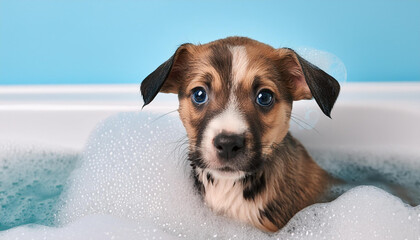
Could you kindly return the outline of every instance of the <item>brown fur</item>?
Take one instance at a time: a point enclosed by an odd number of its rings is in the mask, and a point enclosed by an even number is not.
[[[251,186],[250,182],[239,180],[220,180],[214,179],[213,182],[208,181],[201,168],[198,172],[199,178],[201,178],[204,185],[204,198],[209,205],[219,213],[235,218],[244,222],[248,222],[262,230],[270,232],[274,232],[283,227],[293,215],[305,207],[315,203],[320,202],[330,181],[328,174],[315,163],[300,143],[289,134],[287,135],[280,145],[275,147],[275,150],[270,157],[270,162],[267,162],[261,170],[254,174],[255,178],[264,178],[265,188],[252,199],[243,199],[242,195],[242,190]],[[231,184],[230,192],[223,191],[222,195],[211,188],[219,187],[218,184]],[[226,201],[231,201],[229,207],[235,209],[224,209],[217,205],[225,205]],[[215,203],[207,198],[212,198],[217,202],[219,197],[223,203]],[[208,194],[219,194],[222,196],[208,196]],[[228,193],[234,193],[235,197],[230,197]],[[235,187],[241,190],[239,193],[236,193]],[[208,189],[212,189],[210,193]]]
[[[195,178],[204,199],[211,208],[220,213],[251,224],[265,231],[275,231],[284,226],[293,215],[305,207],[319,201],[328,186],[329,175],[315,163],[301,144],[288,133],[293,100],[308,99],[313,96],[307,83],[300,58],[291,49],[276,49],[251,39],[238,37],[231,37],[201,45],[183,44],[174,55],[172,68],[160,91],[179,94],[179,114],[189,139],[189,147]],[[243,155],[244,160],[236,165],[235,172],[227,173],[213,170],[228,164],[216,159],[202,159],[208,149],[202,147],[204,131],[210,121],[228,108],[231,104],[235,104],[235,110],[245,119],[248,129],[244,134],[247,151]],[[262,89],[269,89],[274,95],[275,102],[270,109],[263,109],[255,104],[255,95]],[[192,90],[198,87],[205,88],[210,100],[204,106],[196,106],[191,100]],[[219,174],[238,177],[224,177]],[[232,59],[242,63],[234,63]]]

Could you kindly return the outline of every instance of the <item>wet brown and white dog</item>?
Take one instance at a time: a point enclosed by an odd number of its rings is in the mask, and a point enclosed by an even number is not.
[[[315,163],[304,148],[288,131],[293,101],[314,98],[324,113],[328,116],[339,94],[340,86],[334,78],[301,57],[292,50],[287,48],[276,49],[252,39],[241,37],[230,37],[201,45],[185,44],[180,46],[172,57],[161,65],[141,82],[141,91],[145,105],[149,104],[159,92],[179,94],[179,115],[186,129],[189,141],[189,159],[192,165],[195,182],[207,205],[217,212],[251,224],[265,231],[275,231],[284,226],[296,212],[320,200],[328,185],[329,175]]]

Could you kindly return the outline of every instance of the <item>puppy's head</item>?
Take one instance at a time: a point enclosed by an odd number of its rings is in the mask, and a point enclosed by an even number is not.
[[[149,104],[159,92],[179,94],[179,113],[188,135],[190,147],[190,159],[196,167],[207,169],[216,175],[228,177],[239,177],[258,170],[269,157],[275,147],[279,145],[287,134],[293,101],[314,98],[326,116],[330,116],[330,112],[339,93],[340,86],[334,78],[302,58],[292,50],[287,48],[275,49],[269,46],[247,38],[232,37],[200,45],[184,44],[177,49],[174,55],[143,80],[141,90],[145,105]]]

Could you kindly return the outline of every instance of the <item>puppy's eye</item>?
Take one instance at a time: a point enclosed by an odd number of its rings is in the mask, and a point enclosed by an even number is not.
[[[208,98],[207,94],[204,88],[202,87],[197,87],[192,90],[192,101],[198,105],[205,104],[203,103],[207,102]]]
[[[268,106],[272,105],[274,99],[273,94],[270,90],[264,89],[257,94],[256,100],[257,104],[264,107],[268,107]]]

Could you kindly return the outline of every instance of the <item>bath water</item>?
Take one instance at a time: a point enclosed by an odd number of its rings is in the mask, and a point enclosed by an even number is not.
[[[394,152],[388,149],[316,148],[308,147],[309,152],[319,164],[333,175],[349,182],[334,190],[343,194],[332,202],[312,205],[297,213],[282,230],[273,234],[264,233],[251,226],[215,214],[208,209],[194,189],[186,156],[187,143],[184,129],[176,114],[164,116],[147,113],[123,113],[112,117],[101,123],[92,134],[84,150],[81,154],[54,149],[7,147],[2,148],[1,175],[2,206],[0,223],[4,231],[0,232],[0,239],[213,239],[420,239],[420,194],[419,190],[420,156],[418,152]]]

